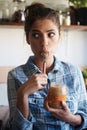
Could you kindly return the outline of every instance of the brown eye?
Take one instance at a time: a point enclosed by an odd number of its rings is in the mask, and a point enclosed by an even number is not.
[[[37,39],[38,38],[41,36],[37,33],[33,33],[33,37]]]
[[[47,35],[50,37],[54,37],[55,35],[56,34],[52,32]]]

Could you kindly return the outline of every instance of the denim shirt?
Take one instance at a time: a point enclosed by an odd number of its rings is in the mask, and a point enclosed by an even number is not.
[[[17,91],[20,86],[29,79],[31,75],[37,73],[41,73],[41,72],[38,67],[34,64],[33,60],[33,56],[31,56],[27,62],[26,64],[19,66],[14,69],[8,73],[8,96],[10,109],[10,113],[9,126],[11,130],[81,130],[85,128],[87,128],[87,95],[86,90],[83,79],[82,74],[79,68],[69,63],[59,61],[56,57],[54,57],[55,61],[54,68],[48,74],[48,83],[44,88],[44,89],[37,91],[32,94],[28,96],[28,100],[30,113],[29,115],[30,115],[28,119],[24,118],[22,114],[18,109],[16,106]],[[79,126],[73,126],[68,123],[58,119],[51,115],[51,113],[44,108],[44,100],[47,95],[48,90],[51,82],[62,83],[66,84],[67,98],[66,103],[70,110],[72,114],[78,114],[82,116],[83,120],[82,124]]]

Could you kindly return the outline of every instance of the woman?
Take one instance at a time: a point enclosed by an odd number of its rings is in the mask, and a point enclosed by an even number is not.
[[[39,3],[34,3],[26,8],[25,13],[25,30],[27,43],[29,44],[34,54],[34,56],[30,56],[29,59],[26,64],[20,66],[9,72],[8,77],[8,95],[10,110],[10,116],[9,125],[11,130],[81,130],[85,128],[87,128],[87,96],[85,87],[81,71],[76,67],[71,64],[59,61],[54,55],[57,48],[60,37],[60,27],[58,18],[57,14],[54,10],[50,9]],[[66,84],[67,98],[66,102],[61,102],[61,107],[63,108],[59,109],[51,108],[48,104],[48,100],[47,95],[51,82],[59,83],[59,84],[63,83]]]

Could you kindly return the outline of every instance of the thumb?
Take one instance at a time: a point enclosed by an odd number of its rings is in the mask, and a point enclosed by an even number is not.
[[[62,110],[63,108],[66,112],[68,109],[68,107],[64,101],[61,102]]]

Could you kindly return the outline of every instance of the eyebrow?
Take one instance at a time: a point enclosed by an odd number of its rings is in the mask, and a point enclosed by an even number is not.
[[[33,29],[32,32],[42,32],[36,29]],[[49,29],[51,30],[47,30],[46,32],[51,32],[56,30],[53,29]]]

